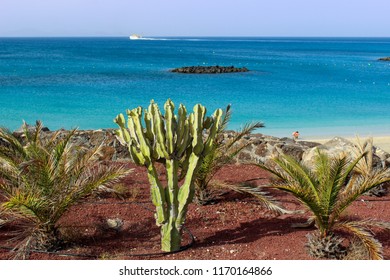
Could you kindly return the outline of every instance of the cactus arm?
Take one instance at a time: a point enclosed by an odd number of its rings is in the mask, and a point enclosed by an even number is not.
[[[125,126],[125,119],[123,114],[121,113],[119,114],[118,114],[114,120],[114,122],[118,124],[119,127],[120,125],[120,129],[121,128]]]
[[[156,137],[156,144],[158,147],[157,151],[159,152],[159,156],[162,158],[169,158],[169,156],[165,146],[165,140],[166,142],[165,135],[165,130],[163,122],[163,118],[158,108],[157,104],[153,103],[152,102],[151,106],[153,118],[154,129],[154,133]]]
[[[151,186],[151,193],[152,201],[156,208],[156,224],[158,225],[162,225],[166,223],[168,219],[168,214],[165,205],[166,199],[164,189],[159,179],[158,180],[158,175],[156,169],[151,163],[148,167],[147,165],[148,176],[149,182]]]
[[[152,115],[149,111],[145,109],[144,112],[144,118],[146,129],[145,135],[148,140],[152,143],[154,142],[153,127]]]
[[[182,158],[183,154],[186,150],[188,147],[191,140],[189,130],[190,130],[190,126],[188,120],[185,120],[182,130],[183,132],[183,137],[182,135],[181,139],[178,139],[177,146],[177,154],[176,154],[178,158]]]
[[[120,128],[116,131],[116,134],[121,144],[126,145],[127,145],[131,156],[135,163],[139,165],[143,165],[145,163],[145,159],[140,150],[138,142],[133,138],[131,136],[128,130],[125,126],[125,120],[123,114],[119,114],[114,120],[115,124],[116,122]],[[128,124],[131,128],[132,126],[132,121],[129,117],[130,124]]]
[[[128,146],[131,156],[134,161],[137,165],[141,165],[141,166],[145,165],[145,158],[142,153],[138,144],[133,140],[135,139],[131,139],[130,143]]]
[[[195,191],[195,187],[193,182],[194,180],[194,175],[198,167],[199,157],[195,153],[191,153],[189,160],[189,164],[186,176],[185,177],[183,185],[180,187],[178,195],[178,201],[179,205],[178,210],[178,214],[176,222],[177,227],[180,229],[183,224],[184,224],[186,215],[188,209],[188,205],[192,202],[194,195]]]
[[[168,160],[166,161],[167,181],[168,199],[167,201],[169,206],[173,206],[171,208],[170,214],[175,214],[176,217],[177,211],[177,196],[179,188],[178,185],[178,174],[179,162],[176,160]]]
[[[191,130],[191,132],[193,139],[192,143],[193,149],[196,154],[200,154],[203,150],[204,146],[202,136],[203,129],[204,117],[206,110],[204,107],[199,104],[198,104],[194,106],[194,112],[191,116],[190,123],[192,123]]]
[[[170,156],[173,154],[175,146],[176,130],[176,122],[174,114],[174,105],[172,101],[168,99],[164,106],[165,112],[166,132],[166,141],[167,151]]]
[[[141,121],[142,114],[142,110],[139,106],[139,108],[135,109],[130,112],[130,116],[132,120],[132,126],[137,137],[140,151],[144,159],[145,164],[148,165],[151,161],[151,149],[149,140],[145,137],[142,126]]]
[[[181,168],[180,177],[179,175],[180,180],[184,179],[189,167],[189,159],[192,152],[192,146],[188,147],[184,153],[181,163]]]
[[[128,120],[127,124],[128,130],[130,134],[130,138],[135,139],[139,144],[135,130],[134,123],[134,122],[131,116],[132,113],[131,110],[127,110],[126,113],[128,117]]]
[[[178,172],[179,162],[176,160],[167,160],[166,162],[167,180],[166,196],[167,208],[168,213],[169,211],[169,216],[173,223],[175,224],[178,211],[178,193],[179,189],[178,184]]]
[[[176,150],[180,150],[180,148],[182,145],[183,140],[185,136],[188,136],[188,126],[187,113],[186,109],[184,105],[180,104],[178,111],[178,117],[177,124],[178,122],[177,131]],[[178,157],[180,157],[180,153],[178,153]]]
[[[128,131],[126,130],[125,125],[125,119],[123,114],[119,114],[114,120],[114,122],[118,124],[119,128],[116,132],[115,132],[118,137],[120,142],[124,145],[130,142],[130,135]]]

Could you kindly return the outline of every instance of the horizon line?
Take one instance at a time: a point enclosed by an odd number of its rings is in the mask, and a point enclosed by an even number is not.
[[[148,38],[390,38],[390,36],[352,36],[322,36],[318,35],[312,36],[288,36],[284,35],[280,36],[276,35],[263,36],[259,35],[165,35],[167,36],[161,35],[147,35],[141,37]],[[129,37],[129,35],[47,35],[34,35],[12,36],[1,36],[0,34],[0,38],[118,38]]]

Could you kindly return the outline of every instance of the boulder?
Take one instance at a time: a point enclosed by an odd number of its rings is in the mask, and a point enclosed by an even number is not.
[[[353,155],[353,150],[354,150],[356,146],[350,141],[344,138],[340,137],[336,137],[323,144],[313,148],[309,149],[304,153],[302,157],[302,161],[308,165],[312,166],[314,163],[314,159],[316,155],[318,149],[323,152],[333,157],[336,157],[342,154]]]
[[[356,149],[357,145],[354,143],[344,138],[340,137],[336,137],[323,144],[305,151],[302,156],[302,161],[307,164],[311,166],[314,162],[314,158],[317,150],[318,149],[322,151],[333,157],[337,157],[343,154],[352,157],[356,157]],[[389,165],[390,154],[384,151],[379,148],[374,146],[373,149],[374,149],[373,162],[373,166],[377,168],[383,168]]]

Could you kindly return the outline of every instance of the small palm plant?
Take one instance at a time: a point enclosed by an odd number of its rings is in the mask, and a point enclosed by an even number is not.
[[[366,153],[361,154],[355,159],[351,161],[345,154],[338,157],[332,157],[317,150],[314,167],[307,166],[286,155],[280,155],[273,159],[273,166],[257,165],[260,167],[276,175],[277,179],[274,184],[276,188],[290,193],[294,196],[311,212],[313,220],[318,230],[316,234],[308,235],[308,242],[307,247],[310,254],[319,258],[329,258],[342,259],[346,254],[346,249],[342,244],[343,239],[336,233],[344,232],[355,238],[351,240],[358,240],[365,249],[370,259],[382,259],[382,246],[374,237],[370,228],[374,227],[390,229],[390,223],[367,220],[349,220],[343,216],[344,211],[361,195],[381,184],[390,180],[390,176],[388,170],[372,170],[372,172],[363,174],[354,170]]]
[[[15,249],[20,253],[18,257],[26,257],[30,249],[54,250],[60,243],[60,239],[57,222],[71,206],[85,197],[101,186],[110,186],[116,183],[121,178],[130,172],[122,167],[102,165],[97,161],[101,151],[101,146],[88,150],[72,144],[71,140],[77,130],[70,131],[66,136],[60,137],[59,132],[55,133],[50,138],[46,138],[41,135],[42,123],[38,121],[33,131],[29,130],[24,123],[24,140],[20,141],[7,129],[0,129],[0,138],[2,142],[0,146],[0,193],[3,202],[0,206],[0,212],[6,213],[9,220],[16,220],[25,228],[16,236],[19,242]]]
[[[244,137],[248,135],[258,128],[264,127],[264,123],[258,122],[247,124],[239,131],[233,134],[231,138],[225,140],[225,137],[227,126],[231,118],[230,104],[224,112],[221,126],[218,130],[216,140],[210,152],[205,156],[195,179],[195,199],[198,204],[202,205],[206,205],[214,201],[216,197],[215,192],[216,187],[221,186],[233,189],[240,192],[248,192],[260,197],[262,196],[262,192],[258,188],[254,188],[250,186],[243,186],[231,185],[219,182],[214,179],[215,174],[224,166],[229,163],[246,147],[252,143],[248,142],[242,145],[237,143]]]

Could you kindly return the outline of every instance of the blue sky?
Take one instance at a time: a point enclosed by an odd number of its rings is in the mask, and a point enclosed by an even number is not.
[[[384,0],[270,0],[116,0],[0,0],[0,36],[127,36],[133,33],[137,33],[147,36],[325,36],[390,37],[390,0]]]

